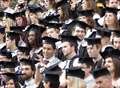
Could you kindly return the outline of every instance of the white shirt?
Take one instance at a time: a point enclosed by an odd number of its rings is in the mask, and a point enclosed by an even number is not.
[[[36,86],[35,81],[32,77],[30,80],[26,81],[25,82],[26,88],[37,88],[37,84]],[[22,86],[22,88],[23,88],[23,87]]]

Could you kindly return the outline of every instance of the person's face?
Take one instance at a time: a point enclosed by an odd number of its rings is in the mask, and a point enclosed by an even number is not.
[[[0,3],[2,8],[5,9],[8,7],[9,7],[10,3],[10,0],[6,0],[6,1],[1,0]]]
[[[116,49],[120,49],[120,37],[114,37],[113,42],[113,44]]]
[[[83,0],[82,3],[82,9],[85,10],[91,9],[91,3],[90,5],[91,1],[92,0]]]
[[[34,72],[31,68],[31,66],[27,65],[21,65],[21,70],[23,75],[21,76],[23,80],[29,80],[34,74]]]
[[[111,77],[103,76],[96,78],[96,83],[95,88],[112,88],[112,86]]]
[[[55,53],[55,49],[53,48],[51,44],[43,44],[43,48],[42,53],[43,51],[43,57],[47,59],[51,58]]]
[[[49,37],[58,38],[59,35],[56,30],[58,29],[50,28],[48,30],[47,28],[47,33]]]
[[[103,37],[105,38],[101,38],[101,42],[102,46],[108,45],[110,42],[110,38],[108,37]]]
[[[17,17],[16,20],[16,22],[17,26],[21,26],[23,22],[22,18],[21,17]]]
[[[113,8],[117,8],[118,6],[118,0],[109,0],[109,2],[108,6]]]
[[[4,88],[15,88],[14,80],[12,79],[10,79],[10,80],[6,82],[6,87]]]
[[[35,32],[34,31],[30,31],[28,35],[28,40],[30,44],[33,44],[35,40]]]
[[[85,34],[85,30],[84,29],[77,26],[76,28],[75,26],[75,29],[72,34],[74,36],[76,36],[80,39],[84,39]]]
[[[111,57],[109,57],[105,59],[105,67],[107,67],[107,69],[111,72],[115,71],[114,70],[114,65]]]
[[[63,42],[62,45],[62,51],[65,57],[69,56],[73,51],[73,46],[71,46],[69,42]]]
[[[9,48],[13,45],[13,42],[10,38],[6,37],[6,48],[10,49]]]
[[[4,35],[5,34],[0,33],[0,40],[3,39]]]
[[[93,58],[98,56],[98,51],[99,53],[98,47],[97,49],[96,45],[87,45],[87,51],[89,56]]]
[[[106,25],[110,26],[114,24],[115,24],[115,19],[116,19],[114,14],[112,13],[105,13],[104,21]]]
[[[87,67],[87,66],[84,62],[81,66],[82,69],[85,73],[86,78],[90,73],[92,68],[91,67]]]

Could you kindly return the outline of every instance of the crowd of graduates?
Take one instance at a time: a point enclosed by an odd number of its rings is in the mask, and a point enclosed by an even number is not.
[[[13,0],[0,0],[0,9],[1,7],[0,14],[0,88],[120,88],[120,0],[34,0],[18,0],[16,1],[14,8],[12,4]]]

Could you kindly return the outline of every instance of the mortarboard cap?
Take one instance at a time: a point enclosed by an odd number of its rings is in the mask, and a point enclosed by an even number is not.
[[[118,30],[112,30],[110,31],[114,33],[114,36],[119,37],[120,37],[120,31]]]
[[[26,28],[23,26],[11,26],[10,29],[11,31],[19,34],[22,34],[22,31]]]
[[[46,37],[42,37],[41,39],[43,44],[46,43],[50,44],[54,46],[56,46],[55,43],[60,40],[58,40],[58,39],[50,37],[44,36]]]
[[[11,52],[7,51],[6,49],[2,49],[1,51],[0,49],[0,54],[1,56],[5,56],[9,59],[13,58],[12,57],[12,56]]]
[[[59,81],[59,75],[61,75],[62,71],[59,67],[58,64],[54,64],[56,65],[53,65],[45,69],[46,70],[42,73],[45,73],[44,77],[44,81],[48,81],[56,83],[60,82]]]
[[[25,59],[27,58],[23,58],[19,61],[22,63],[28,65],[34,65],[40,61],[29,59],[31,58]]]
[[[15,20],[16,17],[21,17],[25,16],[25,11],[20,11],[22,12],[17,12],[13,14]]]
[[[72,30],[75,26],[79,26],[79,27],[84,29],[84,31],[87,27],[91,28],[91,26],[90,26],[84,22],[76,20],[74,20],[68,24],[64,25],[63,29]]]
[[[7,76],[8,81],[10,79],[12,79],[17,80],[19,75],[23,75],[21,74],[19,74],[11,72],[8,72],[0,74],[3,75]]]
[[[89,57],[82,57],[79,59],[80,63],[85,63],[85,64],[93,66],[94,65],[93,58]]]
[[[102,37],[110,37],[111,35],[111,31],[107,29],[101,28],[96,28],[98,34]]]
[[[66,69],[66,72],[67,76],[72,76],[80,78],[84,79],[83,78],[85,77],[85,73],[84,70],[83,72],[81,68],[73,67],[71,68]]]
[[[6,37],[10,37],[11,39],[15,39],[19,37],[20,33],[19,33],[15,31],[8,31],[10,32],[6,32]]]
[[[13,61],[0,61],[0,66],[3,68],[15,68],[17,66],[17,62]]]
[[[95,10],[81,10],[79,11],[78,12],[78,16],[87,16],[87,17],[91,16],[92,18],[94,11]]]
[[[25,46],[18,46],[17,49],[18,47],[18,51],[25,52],[29,51],[29,47]]]
[[[96,33],[98,32],[94,31],[86,38],[84,39],[87,41],[88,45],[95,44],[100,44],[101,42],[101,36]]]
[[[5,27],[0,26],[0,33],[5,33]]]
[[[77,41],[80,39],[76,36],[66,35],[60,35],[61,40],[62,42],[66,42],[66,41],[74,44],[75,48],[77,45]]]
[[[25,32],[26,31],[27,32],[32,30],[37,31],[40,33],[42,33],[47,29],[44,27],[33,24],[29,25],[29,26],[25,28],[26,29],[22,31]]]
[[[40,6],[34,5],[28,5],[28,10],[33,13],[42,12],[43,12],[43,10]]]
[[[110,73],[107,68],[100,68],[98,69],[97,69],[93,71],[93,75],[95,79],[102,76],[110,75]]]
[[[120,50],[112,48],[114,47],[112,46],[107,46],[103,47],[103,48],[100,53],[103,58],[106,59],[108,57],[118,57],[119,59],[120,55]]]
[[[101,16],[104,16],[106,12],[107,13],[112,13],[116,15],[117,15],[118,9],[114,8],[107,7],[102,9],[102,13]]]
[[[62,6],[63,5],[69,1],[67,0],[60,0],[60,1],[56,3],[55,7],[57,8]]]

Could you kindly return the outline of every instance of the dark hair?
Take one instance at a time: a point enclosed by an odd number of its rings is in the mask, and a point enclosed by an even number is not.
[[[120,77],[120,60],[118,58],[120,57],[112,57],[114,66],[114,78],[117,79]]]
[[[60,82],[50,82],[50,88],[59,88],[59,86]]]

